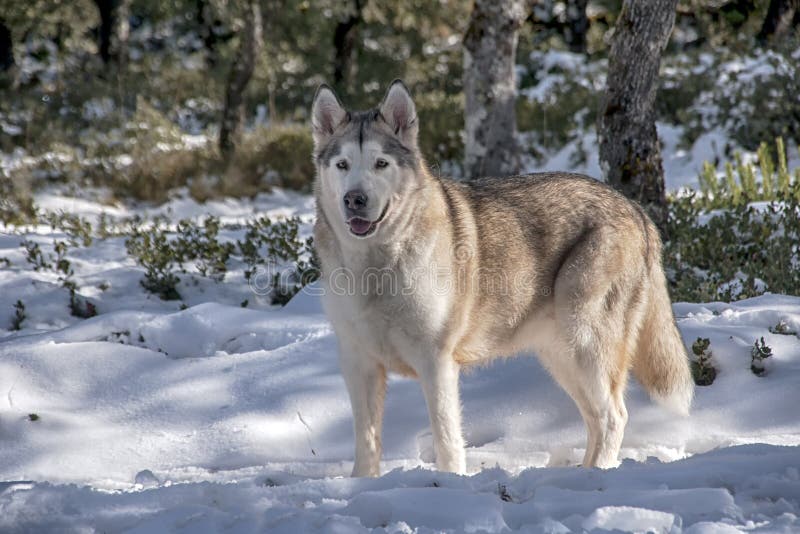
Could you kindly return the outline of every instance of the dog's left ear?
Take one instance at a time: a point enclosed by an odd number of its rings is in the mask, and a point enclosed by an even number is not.
[[[401,80],[397,79],[390,84],[379,109],[383,118],[398,138],[409,147],[416,147],[417,143],[418,127],[416,109],[408,89]]]

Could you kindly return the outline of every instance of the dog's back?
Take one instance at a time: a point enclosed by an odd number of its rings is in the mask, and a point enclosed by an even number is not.
[[[532,350],[577,403],[589,427],[590,443],[584,463],[588,465],[614,465],[627,415],[622,397],[630,369],[655,399],[685,414],[694,394],[686,352],[674,322],[661,261],[661,241],[656,228],[641,208],[609,187],[586,176],[564,173],[544,173],[498,179],[486,179],[466,184],[445,184],[455,209],[471,210],[472,216],[457,218],[475,221],[475,243],[461,247],[476,250],[473,290],[476,294],[466,335],[454,353],[459,362],[467,365],[486,362],[496,356]]]
[[[594,452],[587,450],[586,465],[612,465],[627,417],[622,394],[630,368],[654,398],[682,413],[687,413],[694,392],[685,349],[675,325],[661,262],[662,245],[657,229],[641,208],[606,185],[585,176],[566,173],[542,173],[507,178],[485,179],[465,184],[447,184],[457,209],[470,210],[475,225],[476,279],[481,282],[472,286],[479,296],[470,316],[469,334],[455,356],[464,364],[481,363],[497,355],[534,350],[559,383],[572,395],[599,440]]]
[[[660,253],[660,241],[656,232],[647,230],[652,224],[640,208],[603,183],[582,175],[565,173],[539,173],[503,178],[486,178],[470,182],[442,181],[450,198],[451,220],[468,222],[474,225],[472,233],[455,228],[454,233],[463,236],[457,248],[476,255],[476,265],[468,289],[479,294],[478,310],[485,335],[501,341],[510,339],[524,319],[553,303],[557,278],[569,261],[574,264],[576,254],[588,247],[596,247],[594,252],[612,263],[609,269],[641,277],[646,264],[654,262]],[[596,241],[597,233],[610,238],[601,247]],[[470,212],[467,217],[461,211]]]

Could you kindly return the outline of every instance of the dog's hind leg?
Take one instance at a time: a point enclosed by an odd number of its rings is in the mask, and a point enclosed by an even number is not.
[[[598,362],[597,356],[603,349],[597,346],[575,347],[571,340],[563,339],[540,352],[540,358],[555,380],[570,396],[578,408],[587,430],[587,439],[586,450],[582,464],[586,467],[612,467],[618,464],[617,458],[627,420],[627,411],[624,404],[624,376],[628,373],[611,373]]]
[[[352,477],[380,476],[381,438],[383,414],[387,375],[384,367],[376,360],[369,357],[361,357],[341,346],[340,351],[340,364],[350,397],[354,421],[355,443],[355,459]]]
[[[452,358],[440,356],[424,363],[425,369],[417,370],[427,405],[430,419],[436,456],[436,465],[439,470],[465,474],[466,468],[464,445],[461,427],[461,408],[459,398],[459,366]]]
[[[637,260],[633,250],[630,254],[618,247],[618,241],[601,229],[586,235],[583,242],[568,257],[557,277],[554,296],[556,344],[563,347],[558,362],[551,355],[546,363],[557,380],[577,404],[587,427],[588,436],[583,465],[587,467],[616,467],[628,416],[624,401],[624,395],[631,358],[643,311],[641,274],[644,264]]]
[[[628,417],[623,396],[624,384],[616,386],[613,378],[607,370],[590,365],[579,365],[577,378],[580,383],[580,395],[574,396],[589,431],[589,438],[583,462],[584,467],[595,467],[608,468],[618,466],[618,457]],[[576,354],[578,361],[586,361],[584,356]]]

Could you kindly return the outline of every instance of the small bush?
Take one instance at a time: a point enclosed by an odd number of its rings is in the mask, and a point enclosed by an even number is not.
[[[92,227],[88,220],[76,215],[61,211],[59,212],[49,212],[43,215],[43,219],[50,225],[52,229],[62,231],[67,235],[70,246],[76,247],[81,245],[85,247],[91,246],[93,240]]]
[[[719,177],[716,166],[706,161],[699,176],[700,189],[703,194],[699,197],[707,208],[725,208],[753,201],[781,199],[797,193],[792,184],[800,183],[800,168],[789,171],[787,164],[787,152],[783,139],[779,136],[775,141],[774,153],[768,143],[762,142],[758,149],[758,163],[744,162],[740,152],[734,153],[734,162],[725,162],[724,167],[724,174]]]
[[[11,330],[18,331],[22,329],[22,324],[27,317],[24,304],[21,300],[17,300],[14,306],[15,310],[14,316],[12,319]]]
[[[138,264],[145,268],[145,274],[140,283],[144,289],[159,296],[162,300],[179,300],[181,297],[177,290],[177,284],[181,281],[175,273],[177,263],[173,247],[167,237],[167,232],[160,227],[160,221],[155,221],[151,227],[146,229],[137,226],[132,229],[130,237],[126,241],[126,247],[128,254],[134,258]]]
[[[668,240],[665,246],[665,263],[673,299],[697,302],[717,300],[727,301],[751,297],[768,291],[787,294],[800,294],[800,267],[797,260],[800,249],[800,204],[794,195],[782,201],[773,201],[760,210],[749,204],[741,204],[730,209],[708,212],[699,207],[695,194],[672,203],[668,223]]]
[[[750,369],[755,375],[760,377],[765,375],[767,371],[765,364],[765,360],[773,355],[772,349],[765,342],[764,337],[761,337],[760,340],[756,340],[752,349],[751,350],[751,364]]]
[[[768,329],[770,333],[781,335],[789,335],[798,336],[798,332],[794,329],[790,327],[788,323],[782,319],[774,326],[772,326]]]
[[[263,217],[248,223],[244,239],[237,244],[241,257],[248,267],[245,271],[245,278],[252,283],[252,276],[257,272],[258,266],[266,265],[270,270],[269,288],[258,287],[260,291],[267,288],[273,304],[285,305],[303,287],[319,278],[319,270],[311,237],[304,241],[299,240],[299,219],[293,218],[278,222],[272,222],[269,218]],[[277,268],[281,263],[291,263],[290,270],[281,270]]]
[[[276,124],[246,132],[237,148],[232,165],[228,170],[228,179],[236,177],[243,182],[244,190],[249,185],[254,192],[264,191],[270,186],[278,186],[305,192],[309,192],[315,176],[315,168],[312,160],[313,144],[310,129],[307,125],[291,124]]]
[[[318,278],[318,273],[311,239],[303,240],[299,238],[299,219],[295,218],[274,222],[265,217],[249,222],[243,239],[235,244],[220,242],[218,236],[220,225],[219,219],[210,216],[200,225],[189,220],[180,220],[172,238],[162,219],[155,221],[146,229],[140,224],[132,224],[130,236],[126,242],[128,252],[145,270],[145,275],[140,283],[148,291],[166,300],[181,299],[176,286],[181,282],[177,272],[187,272],[183,265],[187,262],[194,261],[199,274],[218,282],[223,280],[235,251],[247,266],[244,272],[245,279],[249,282],[260,266],[267,266],[269,270],[269,285],[265,288],[273,304],[285,304],[304,286]]]
[[[202,276],[211,278],[217,281],[222,281],[227,271],[227,263],[235,248],[232,243],[222,243],[217,239],[221,223],[217,217],[207,217],[201,226],[196,224],[189,220],[181,220],[178,224],[176,231],[177,235],[174,245],[173,253],[177,262],[182,263],[193,260],[198,271]]]
[[[691,368],[692,374],[695,384],[702,386],[707,386],[712,384],[716,377],[717,372],[711,361],[712,353],[709,349],[710,341],[708,338],[699,338],[692,344],[692,351],[696,358],[691,363]]]
[[[48,254],[46,259],[39,244],[26,240],[20,244],[26,249],[26,259],[33,267],[35,271],[51,270],[58,275],[58,280],[69,293],[69,307],[72,315],[81,318],[89,318],[95,316],[97,312],[95,305],[84,297],[78,294],[78,287],[73,278],[74,272],[72,265],[67,256],[69,249],[69,243],[64,241],[53,241],[53,252]],[[71,236],[71,242],[76,244],[78,237],[84,243],[92,243],[91,227],[86,228],[87,222],[76,219],[79,231]],[[71,216],[68,219],[75,223]]]
[[[71,266],[71,262],[67,259],[67,255],[69,248],[67,243],[62,241],[54,241],[54,250],[55,256],[51,255],[51,261],[53,261],[55,272],[59,274],[59,280],[64,287],[74,289],[74,283],[72,279],[74,272]]]
[[[766,145],[762,145],[759,165],[743,162],[740,155],[734,164],[727,164],[728,171],[723,179],[717,177],[712,166],[707,165],[701,179],[701,192],[693,192],[670,202],[665,249],[665,263],[673,299],[697,302],[748,298],[768,291],[787,294],[800,294],[800,170],[794,170],[794,177],[786,168],[786,158],[782,143],[779,139],[776,143],[778,150],[777,166],[773,163]],[[767,205],[755,206],[751,201],[757,199],[765,201]],[[759,174],[767,178],[758,180]]]
[[[136,112],[131,120],[126,123],[124,152],[129,153],[129,164],[121,164],[111,169],[112,176],[105,176],[106,181],[110,178],[111,187],[117,194],[141,200],[160,202],[165,201],[170,190],[185,185],[194,178],[198,178],[207,172],[213,156],[206,147],[188,147],[184,144],[180,129],[163,114],[140,96],[137,100]]]
[[[21,246],[25,249],[26,261],[33,266],[34,271],[47,270],[51,268],[51,264],[47,260],[44,255],[39,244],[28,240],[21,241]]]
[[[4,169],[0,169],[0,222],[7,224],[13,224],[18,225],[32,222],[36,217],[36,212],[30,192],[30,184],[25,180],[20,177],[10,178]]]

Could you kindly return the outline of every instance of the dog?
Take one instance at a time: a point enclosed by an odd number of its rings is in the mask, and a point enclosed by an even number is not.
[[[368,111],[347,111],[329,85],[321,85],[314,96],[311,121],[314,145],[316,216],[314,240],[322,271],[323,307],[337,335],[340,364],[352,406],[355,435],[354,476],[379,476],[383,407],[388,372],[418,378],[424,395],[432,429],[437,469],[464,474],[466,467],[458,384],[460,369],[487,363],[495,357],[534,352],[558,384],[573,398],[586,425],[588,437],[583,466],[616,467],[627,418],[624,395],[630,370],[654,399],[688,415],[694,389],[686,350],[675,324],[661,260],[662,246],[658,231],[641,207],[601,182],[582,175],[554,172],[459,182],[430,174],[418,146],[419,122],[412,96],[400,79],[391,83],[379,107]]]

